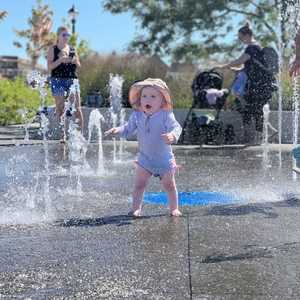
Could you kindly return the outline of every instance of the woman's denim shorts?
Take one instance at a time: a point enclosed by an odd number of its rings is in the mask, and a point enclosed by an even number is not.
[[[51,87],[52,95],[55,96],[66,96],[68,93],[70,88],[73,83],[73,78],[51,78]]]

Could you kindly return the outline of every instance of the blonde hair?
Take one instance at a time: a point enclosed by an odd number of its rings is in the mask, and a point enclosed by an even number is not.
[[[67,31],[68,31],[68,28],[64,26],[60,26],[60,28],[59,26],[56,32],[56,37],[57,35],[56,42],[57,43],[58,43],[59,37],[62,32]]]

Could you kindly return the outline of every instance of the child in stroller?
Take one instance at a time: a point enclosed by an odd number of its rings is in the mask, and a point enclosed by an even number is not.
[[[220,73],[212,69],[213,70],[204,71],[197,74],[192,83],[193,103],[187,115],[183,125],[183,129],[180,141],[182,143],[186,142],[200,144],[222,144],[228,142],[228,137],[233,134],[233,128],[226,128],[225,132],[222,124],[219,119],[219,113],[226,103],[226,99],[229,94],[228,89],[223,89],[223,75]],[[206,109],[212,109],[216,110],[216,114],[206,113],[197,114],[194,110],[195,108]],[[225,140],[227,135],[227,141]]]

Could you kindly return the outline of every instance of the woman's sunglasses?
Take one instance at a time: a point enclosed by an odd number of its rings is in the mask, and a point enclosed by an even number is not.
[[[69,37],[72,36],[68,33],[62,33],[62,37],[66,38],[64,37]]]

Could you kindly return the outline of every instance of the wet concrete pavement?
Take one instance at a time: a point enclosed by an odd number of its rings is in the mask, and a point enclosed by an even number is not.
[[[50,168],[51,178],[52,204],[54,216],[44,221],[31,223],[20,218],[16,224],[0,223],[0,299],[200,299],[300,299],[300,202],[298,198],[297,181],[290,185],[288,156],[284,156],[283,167],[279,174],[275,156],[268,162],[273,165],[267,173],[263,173],[261,149],[247,149],[219,153],[187,147],[178,147],[176,151],[178,162],[185,165],[178,177],[178,190],[215,190],[218,186],[225,190],[232,190],[227,181],[240,190],[241,198],[247,194],[247,202],[243,201],[239,204],[201,207],[182,207],[184,216],[180,218],[170,218],[166,207],[146,204],[144,208],[144,218],[134,219],[126,215],[130,208],[128,198],[131,192],[133,171],[128,164],[108,165],[118,173],[100,178],[82,177],[83,196],[77,197],[65,194],[59,189],[62,181],[68,182],[68,176],[58,175]],[[7,197],[6,190],[12,183],[2,173],[11,156],[21,161],[18,170],[23,189],[15,191],[25,195],[29,190],[26,184],[33,185],[24,174],[32,176],[43,167],[43,149],[40,145],[8,148],[1,151],[0,178],[1,211],[9,208],[8,213],[15,209],[21,198]],[[58,163],[61,159],[57,146],[51,145],[49,152],[50,167]],[[159,181],[153,180],[148,190],[158,191],[160,187]],[[37,202],[36,211],[44,203]],[[134,148],[136,144],[127,144],[128,148]],[[29,208],[25,205],[20,208],[24,211]],[[248,185],[253,193],[248,195]],[[288,194],[289,189],[296,193]],[[274,196],[276,186],[278,194]],[[95,151],[90,157],[94,159]]]
[[[237,206],[214,207],[207,209],[203,209],[199,215],[189,216],[190,226],[190,250],[192,299],[300,299],[300,266],[299,262],[300,248],[299,225],[300,201],[295,199],[278,203],[256,204]]]
[[[1,226],[1,237],[0,294],[3,299],[300,299],[300,293],[300,229],[300,200],[293,199],[277,203],[208,207],[184,209],[184,217],[178,219],[170,218],[164,209],[147,205],[144,219],[133,219],[125,215],[125,211],[107,213],[95,218],[75,218],[59,220],[52,224],[36,226]]]
[[[158,214],[147,216],[142,220],[134,220],[124,215],[113,214],[93,219],[74,219],[58,221],[54,224],[43,227],[22,228],[18,230],[11,228],[1,228],[1,251],[0,284],[1,296],[8,299],[12,298],[47,299],[189,299],[189,279],[186,226],[185,218],[174,221],[167,216]]]

